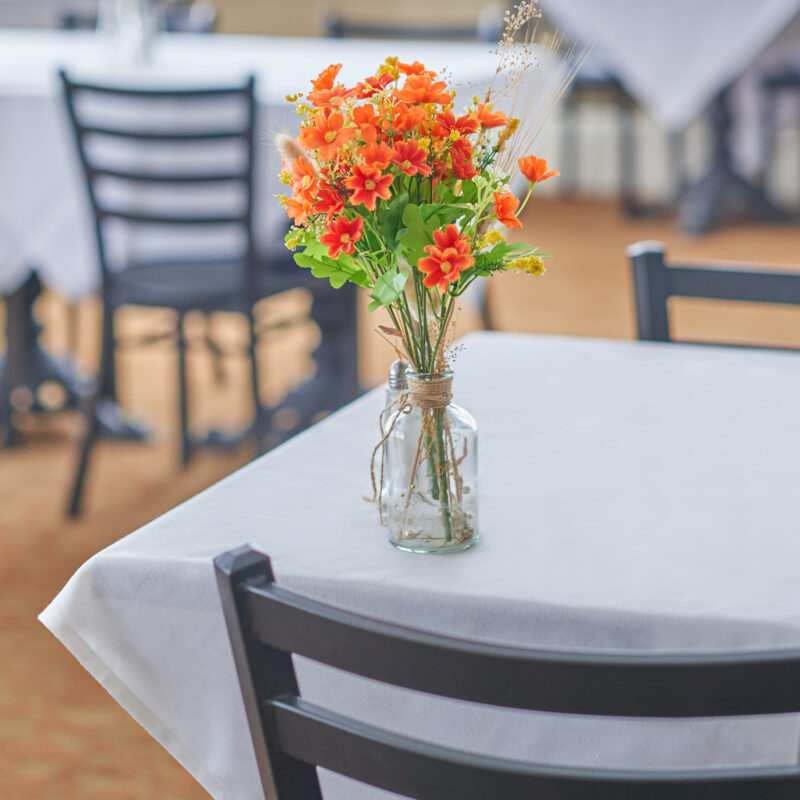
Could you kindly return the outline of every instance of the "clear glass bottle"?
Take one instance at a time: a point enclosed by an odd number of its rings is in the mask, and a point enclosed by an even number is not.
[[[408,372],[408,404],[395,420],[384,446],[382,506],[391,544],[401,549],[419,553],[442,553],[463,550],[475,544],[478,538],[478,497],[477,424],[469,412],[450,401],[452,372],[426,374]]]

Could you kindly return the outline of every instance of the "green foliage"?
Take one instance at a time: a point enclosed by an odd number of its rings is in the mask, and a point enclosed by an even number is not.
[[[395,265],[379,276],[375,283],[374,288],[370,296],[372,300],[368,307],[368,311],[373,311],[380,307],[385,307],[389,306],[397,300],[403,292],[409,275],[406,271],[400,272],[396,266]]]
[[[302,252],[294,252],[294,260],[301,267],[310,269],[313,276],[319,278],[327,278],[333,288],[338,289],[348,281],[367,288],[372,285],[366,272],[358,266],[357,262],[350,256],[341,252],[335,260],[327,254],[327,247],[312,239],[306,238],[304,242],[305,248]]]

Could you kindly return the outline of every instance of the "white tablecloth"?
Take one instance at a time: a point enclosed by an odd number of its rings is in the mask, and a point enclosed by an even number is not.
[[[0,30],[0,281],[0,291],[11,291],[27,277],[30,265],[38,268],[48,285],[76,300],[95,290],[99,281],[88,203],[60,93],[56,70],[64,66],[73,76],[101,82],[118,82],[139,85],[218,85],[240,80],[250,72],[256,75],[263,146],[258,149],[256,226],[261,245],[273,244],[287,219],[271,194],[283,190],[276,177],[280,164],[270,142],[274,131],[297,131],[298,121],[284,96],[310,88],[310,80],[330,63],[344,63],[341,78],[351,84],[373,73],[387,55],[397,55],[406,61],[421,60],[433,69],[448,68],[465,101],[492,77],[498,61],[486,44],[305,39],[281,37],[162,35],[147,66],[119,64],[101,36],[80,32]]]
[[[383,393],[379,389],[87,561],[40,618],[124,707],[185,765],[217,799],[255,800],[260,794],[213,574],[212,557],[247,542],[270,554],[279,584],[359,612],[431,630],[519,645],[671,651],[785,647],[800,645],[800,535],[797,477],[800,467],[800,426],[796,425],[800,380],[797,355],[685,346],[488,334],[468,336],[456,364],[455,397],[476,416],[480,427],[480,544],[463,554],[430,558],[396,551],[388,544],[374,506],[362,501]],[[671,765],[791,762],[797,754],[797,719],[638,722],[501,711],[402,693],[301,662],[298,669],[302,691],[308,698],[386,727],[482,752],[561,763]],[[326,774],[326,800],[388,797]]]

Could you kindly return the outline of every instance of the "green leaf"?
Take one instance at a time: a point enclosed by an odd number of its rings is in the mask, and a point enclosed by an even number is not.
[[[409,201],[409,197],[406,191],[393,198],[388,204],[381,204],[378,208],[377,225],[379,233],[389,247],[393,246],[397,238],[398,232],[401,226],[403,214]]]
[[[372,300],[368,307],[368,311],[373,311],[380,307],[385,307],[390,305],[403,293],[409,274],[407,271],[399,272],[395,266],[381,275],[376,281],[373,291],[370,296]]]
[[[403,254],[409,264],[415,264],[425,253],[424,248],[432,242],[432,238],[423,219],[420,207],[412,203],[407,203],[402,215],[402,222],[406,227],[398,233],[397,238],[401,246]]]
[[[310,269],[313,277],[326,278],[330,281],[332,287],[338,289],[348,281],[368,289],[371,285],[370,279],[366,273],[351,256],[341,253],[337,259],[330,258],[327,254],[327,248],[317,242],[310,242],[303,252],[294,252],[294,259],[298,266]]]

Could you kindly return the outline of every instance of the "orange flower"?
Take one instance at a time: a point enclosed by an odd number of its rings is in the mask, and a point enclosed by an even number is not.
[[[376,112],[374,106],[370,103],[355,107],[352,112],[352,122],[362,130],[362,136],[364,128],[373,127],[377,124],[380,118]]]
[[[450,153],[453,173],[456,178],[465,179],[470,179],[479,173],[475,168],[472,159],[472,146],[466,139],[460,139],[453,143]]]
[[[391,174],[383,175],[380,170],[374,167],[366,167],[359,165],[354,165],[352,175],[346,179],[345,184],[347,188],[351,190],[351,203],[355,205],[364,204],[367,209],[371,211],[375,210],[377,198],[388,199],[391,195],[390,186],[394,178]]]
[[[354,253],[355,243],[362,238],[364,221],[360,216],[348,221],[346,216],[339,216],[334,220],[328,222],[325,233],[320,236],[320,243],[328,247],[328,253],[331,258],[337,258],[340,252],[350,255]]]
[[[414,106],[408,107],[401,103],[399,112],[394,122],[394,129],[400,131],[408,131],[416,127],[421,127],[426,121],[428,116],[425,110],[419,106]]]
[[[332,64],[326,68],[321,72],[316,80],[312,81],[313,90],[318,91],[332,88],[335,80],[342,67],[342,63],[337,64]]]
[[[314,213],[326,213],[329,217],[342,211],[344,206],[343,199],[331,184],[320,184],[317,194],[318,198],[314,208]]]
[[[518,165],[521,172],[526,178],[533,183],[541,182],[551,177],[560,175],[560,171],[554,170],[548,171],[548,165],[545,159],[536,157],[530,156],[518,159]]]
[[[415,61],[411,64],[408,64],[398,61],[397,66],[400,71],[407,75],[417,75],[426,74],[434,75],[434,73],[425,69],[424,65],[420,61]]]
[[[358,154],[368,166],[376,167],[380,169],[386,168],[392,160],[393,153],[392,149],[383,143],[378,143],[368,140],[367,144],[358,150]]]
[[[434,231],[433,236],[435,244],[426,246],[425,250],[429,255],[418,260],[418,269],[427,275],[423,281],[424,285],[429,288],[437,287],[443,295],[446,291],[449,283],[458,280],[460,273],[474,264],[473,256],[469,255],[470,247],[468,240],[460,234],[455,224],[448,224],[444,230]]]
[[[395,144],[392,162],[399,166],[402,171],[408,175],[412,175],[419,174],[425,176],[429,175],[431,171],[430,167],[426,164],[427,154],[414,139],[406,141],[400,141]]]
[[[355,95],[356,89],[347,89],[342,85],[326,89],[316,90],[309,93],[307,97],[314,107],[340,106],[346,99]]]
[[[508,124],[508,117],[502,112],[493,112],[484,104],[478,104],[477,117],[480,127],[487,128],[491,128],[503,126]]]
[[[452,101],[453,95],[446,91],[447,87],[445,81],[433,81],[431,74],[426,73],[422,74],[410,74],[407,78],[405,84],[398,94],[399,99],[412,103],[431,103],[447,105]]]
[[[495,202],[494,209],[496,215],[499,221],[509,228],[516,227],[521,228],[522,224],[514,214],[519,205],[519,201],[512,193],[506,193],[494,192],[494,198]]]
[[[437,115],[436,119],[436,123],[431,133],[436,137],[442,138],[450,134],[451,131],[455,130],[461,135],[465,135],[477,132],[479,125],[477,118],[471,114],[466,114],[456,118],[452,111],[446,110]]]
[[[317,149],[320,160],[325,161],[331,160],[338,149],[359,133],[357,128],[344,126],[344,118],[341,112],[324,109],[316,113],[312,125],[301,127],[301,138],[303,146],[309,150]]]
[[[291,167],[291,185],[295,193],[306,199],[314,192],[316,175],[314,166],[307,161],[304,157],[299,157],[292,162]]]
[[[308,221],[308,214],[311,209],[310,199],[302,197],[298,198],[287,198],[285,203],[287,216],[294,219],[295,226],[304,226]]]

